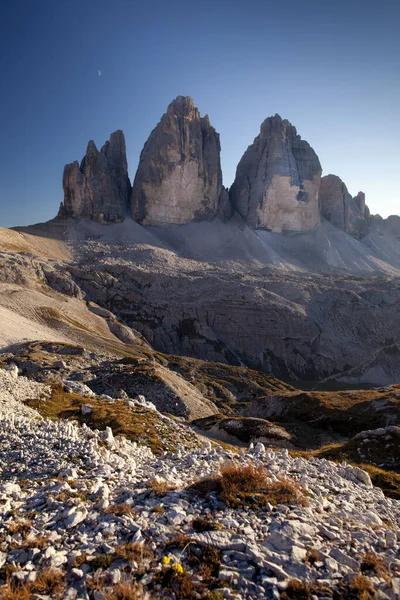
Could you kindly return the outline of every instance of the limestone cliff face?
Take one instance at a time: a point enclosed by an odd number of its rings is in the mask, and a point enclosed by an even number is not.
[[[293,125],[288,120],[282,120],[279,114],[266,119],[261,126],[260,133],[246,151],[238,165],[235,180],[230,190],[230,197],[233,205],[250,227],[268,229],[274,231],[303,231],[316,227],[320,221],[318,198],[321,173],[321,166],[317,155],[307,142],[301,139]]]
[[[65,166],[63,177],[64,202],[60,209],[59,215],[69,217],[83,217],[98,221],[111,222],[117,222],[123,220],[127,213],[131,187],[128,175],[125,141],[123,132],[119,130],[111,134],[110,138],[98,152],[94,141],[89,141],[86,153],[80,165],[77,161]]]
[[[217,214],[220,197],[223,191],[220,161],[220,145],[219,136],[211,125],[208,116],[201,118],[199,112],[191,98],[179,96],[169,106],[167,111],[148,139],[141,154],[139,165],[133,185],[131,202],[133,218],[143,225],[158,225],[181,224],[211,218]]]
[[[345,184],[338,176],[330,174],[321,179],[320,194],[321,216],[330,222],[336,227],[357,238],[363,238],[368,232],[370,217],[369,210],[365,202],[365,194],[361,191],[354,199],[349,192]]]

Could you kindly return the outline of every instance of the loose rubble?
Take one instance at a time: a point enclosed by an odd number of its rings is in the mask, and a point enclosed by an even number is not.
[[[327,460],[292,458],[286,449],[273,452],[260,443],[236,454],[208,441],[200,449],[184,449],[157,458],[150,449],[114,435],[110,427],[98,432],[71,422],[42,419],[34,410],[25,408],[21,401],[35,393],[46,394],[46,387],[13,375],[0,370],[1,397],[0,471],[0,586],[9,577],[11,582],[31,584],[48,568],[60,570],[66,585],[58,598],[102,600],[122,581],[135,579],[151,597],[175,597],[247,599],[284,597],[295,579],[313,586],[313,598],[325,598],[347,579],[362,572],[373,587],[376,598],[400,598],[400,502],[385,497],[381,489],[373,487],[367,473],[344,463],[337,465]],[[187,489],[190,484],[219,472],[220,466],[229,461],[266,468],[271,478],[288,477],[304,489],[308,500],[308,506],[278,504],[256,509],[247,506],[229,510],[214,491],[202,496]],[[382,559],[386,575],[364,572],[363,556],[370,552]],[[193,587],[189,596],[178,595],[165,582],[188,579]],[[212,569],[200,571],[195,564],[206,556],[213,556]],[[202,530],[197,525],[204,522],[211,524]]]

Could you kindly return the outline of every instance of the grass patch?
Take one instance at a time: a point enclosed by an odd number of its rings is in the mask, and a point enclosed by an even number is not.
[[[93,408],[92,413],[88,415],[81,415],[81,406],[88,403],[88,399],[75,393],[66,392],[60,384],[53,387],[51,397],[45,401],[30,400],[25,403],[37,410],[43,417],[55,420],[62,419],[67,419],[75,421],[81,424],[85,423],[93,429],[104,430],[107,426],[111,427],[114,435],[121,435],[134,442],[149,446],[156,455],[160,455],[164,451],[175,451],[179,444],[175,429],[165,421],[159,418],[158,414],[154,411],[138,406],[133,409],[120,400],[110,403],[99,398],[90,398],[90,403]]]
[[[214,520],[209,517],[201,518],[203,517],[197,517],[193,519],[192,524],[193,529],[197,532],[214,531],[222,530],[223,528],[221,524]]]
[[[135,582],[122,582],[113,586],[111,590],[103,595],[103,600],[144,600],[145,596],[142,586]]]
[[[154,553],[147,545],[136,542],[131,542],[129,543],[124,543],[116,546],[115,551],[115,556],[122,559],[129,561],[134,561],[140,564],[145,560],[149,561],[154,557]]]
[[[285,504],[294,504],[306,506],[308,502],[301,487],[291,480],[283,478],[272,480],[265,469],[257,467],[251,464],[241,465],[231,462],[222,466],[219,474],[197,481],[187,489],[203,494],[207,494],[213,491],[217,492],[221,499],[228,507],[235,508],[242,506],[249,505],[255,508],[262,508],[268,503],[275,505],[280,503]]]
[[[105,514],[112,514],[116,516],[122,516],[126,515],[134,518],[137,513],[136,512],[135,510],[131,505],[124,503],[120,504],[117,504],[111,505],[104,509],[103,512]]]
[[[165,496],[169,492],[174,491],[178,488],[171,484],[166,481],[155,478],[149,481],[148,485],[151,490],[156,496],[161,497]]]

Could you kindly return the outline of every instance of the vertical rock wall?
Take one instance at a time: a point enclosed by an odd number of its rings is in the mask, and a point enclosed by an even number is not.
[[[265,120],[261,127],[260,133],[245,153],[238,165],[235,180],[230,190],[230,197],[233,205],[250,227],[268,229],[274,231],[303,231],[316,227],[320,221],[318,196],[321,173],[321,167],[317,155],[307,142],[301,139],[293,125],[276,115]]]
[[[150,135],[141,153],[139,165],[133,185],[131,202],[133,218],[145,225],[158,225],[181,224],[213,217],[217,213],[219,200],[223,190],[220,160],[220,145],[219,136],[211,125],[208,116],[201,118],[199,112],[191,98],[179,96],[170,104],[166,113]]]
[[[109,141],[98,151],[94,142],[89,140],[86,153],[80,165],[77,161],[65,166],[63,177],[64,202],[60,209],[61,216],[89,218],[96,221],[115,222],[123,220],[127,214],[131,189],[128,173],[126,154],[125,139],[122,131],[119,130],[111,134]]]

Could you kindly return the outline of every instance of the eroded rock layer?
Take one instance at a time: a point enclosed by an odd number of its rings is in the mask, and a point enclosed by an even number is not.
[[[311,229],[318,225],[320,220],[318,198],[321,170],[319,159],[309,144],[298,135],[295,127],[288,120],[282,120],[279,114],[266,119],[261,126],[260,133],[246,151],[238,165],[235,180],[230,192],[231,201],[236,209],[245,220],[249,226],[277,231],[302,231]]]
[[[179,96],[169,106],[167,111],[148,139],[141,154],[138,170],[134,181],[132,193],[132,217],[144,225],[157,225],[182,224],[212,217],[216,214],[222,190],[222,176],[220,164],[220,145],[219,136],[211,125],[208,116],[201,117],[191,98]]]
[[[111,134],[110,138],[99,151],[93,141],[89,141],[86,153],[80,165],[77,161],[65,166],[63,177],[64,201],[60,209],[60,216],[89,218],[96,221],[107,222],[117,222],[123,220],[127,213],[131,187],[128,174],[124,133],[119,130]]]

